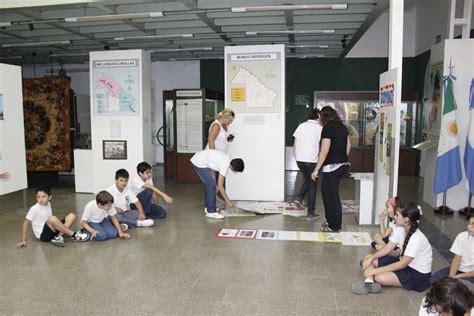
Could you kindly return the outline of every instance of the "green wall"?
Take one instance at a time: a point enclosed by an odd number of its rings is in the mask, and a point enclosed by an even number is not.
[[[295,95],[309,95],[313,105],[313,91],[378,91],[379,75],[388,69],[388,58],[321,58],[319,59],[286,59],[286,88],[287,106],[289,103],[289,110],[286,114],[286,145],[293,145],[292,135],[298,124],[306,119],[310,109],[300,106],[295,106]],[[427,57],[425,53],[413,58],[403,58],[403,65],[402,92],[423,92],[423,83],[424,73],[429,57],[429,52]],[[224,92],[224,60],[202,60],[200,65],[201,69],[201,87],[217,91]]]

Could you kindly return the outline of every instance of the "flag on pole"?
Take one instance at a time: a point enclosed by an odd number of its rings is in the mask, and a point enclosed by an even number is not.
[[[444,87],[444,100],[443,111],[441,121],[441,128],[438,147],[438,155],[436,165],[434,185],[434,192],[438,194],[446,191],[450,188],[458,184],[462,179],[462,174],[460,152],[457,134],[457,129],[455,113],[456,113],[456,103],[453,91],[453,81],[457,79],[451,74],[443,79]],[[451,69],[455,67],[450,67]]]
[[[466,175],[468,183],[468,187],[471,195],[474,195],[474,125],[474,79],[472,79],[470,88],[469,103],[470,120],[464,156],[464,163]]]

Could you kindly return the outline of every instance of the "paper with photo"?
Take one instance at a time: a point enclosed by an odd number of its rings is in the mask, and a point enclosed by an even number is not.
[[[254,239],[257,233],[257,230],[250,230],[242,229],[237,233],[236,238],[250,239]]]
[[[299,232],[298,240],[305,241],[318,241],[318,233],[316,232],[306,232],[303,231]]]
[[[298,240],[298,232],[296,231],[279,231],[278,234],[278,239],[281,240]]]
[[[364,246],[370,246],[372,240],[368,232],[341,232],[341,236],[343,245]]]
[[[267,240],[278,240],[278,231],[268,230],[258,230],[257,234],[256,239]]]
[[[341,241],[340,234],[338,233],[331,233],[319,232],[318,235],[317,241],[322,242],[335,242],[340,243]]]
[[[216,237],[221,238],[235,238],[239,231],[239,229],[230,229],[222,228],[218,230],[216,234]]]

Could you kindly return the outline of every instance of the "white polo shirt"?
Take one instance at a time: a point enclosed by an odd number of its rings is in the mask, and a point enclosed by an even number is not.
[[[391,235],[389,237],[389,241],[393,242],[394,243],[401,249],[403,248],[403,246],[405,239],[406,233],[404,228],[399,226],[394,225]]]
[[[404,253],[404,256],[408,256],[413,258],[409,265],[412,268],[416,270],[421,273],[430,273],[432,269],[432,248],[428,240],[424,234],[418,229],[411,236],[408,242],[408,244]]]
[[[146,189],[142,186],[146,183],[152,186],[153,186],[153,181],[151,176],[147,181],[143,181],[139,175],[135,175],[132,180],[130,188],[135,195],[137,195]]]
[[[308,120],[305,122],[300,124],[295,131],[293,135],[297,140],[295,150],[295,157],[296,161],[305,162],[316,163],[318,159],[320,138],[321,138],[322,126],[315,120]]]
[[[195,167],[202,168],[209,168],[216,171],[221,175],[225,177],[227,173],[230,166],[230,160],[229,156],[225,153],[217,150],[211,149],[207,149],[196,153],[190,160]]]
[[[25,218],[32,222],[32,229],[34,234],[37,239],[39,239],[43,230],[45,224],[49,217],[52,216],[52,211],[51,204],[49,201],[46,206],[40,205],[42,204],[37,203],[29,209],[29,210]]]
[[[129,187],[126,187],[121,193],[118,189],[115,183],[106,190],[113,196],[114,200],[113,206],[121,209],[125,211],[126,210],[130,210],[130,203],[135,203],[139,200]]]
[[[465,231],[458,234],[450,250],[454,254],[461,256],[461,260],[459,265],[458,270],[462,272],[469,272],[474,271],[474,236],[470,236],[468,232]]]
[[[114,207],[111,207],[110,210],[105,210],[98,207],[96,200],[92,200],[86,204],[82,217],[82,221],[84,221],[94,223],[100,223],[105,219],[107,215],[112,216],[116,214],[116,211]]]

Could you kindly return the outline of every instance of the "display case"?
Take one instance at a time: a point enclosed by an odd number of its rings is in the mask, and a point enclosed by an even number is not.
[[[222,111],[224,107],[223,94],[205,89],[176,89],[171,91],[164,91],[163,98],[164,103],[163,110],[164,126],[163,124],[164,136],[164,148],[165,176],[177,180],[191,181],[198,180],[192,169],[189,160],[195,153],[205,148],[207,141],[208,131],[218,112]]]
[[[351,162],[351,172],[372,172],[374,167],[373,154],[374,156],[375,137],[378,126],[379,105],[377,92],[314,92],[314,106],[320,109],[325,106],[331,106],[336,110],[348,129],[352,148],[349,158]],[[416,170],[416,155],[411,147],[415,142],[417,94],[402,94],[400,133],[400,161],[399,174],[405,174],[414,175]]]

